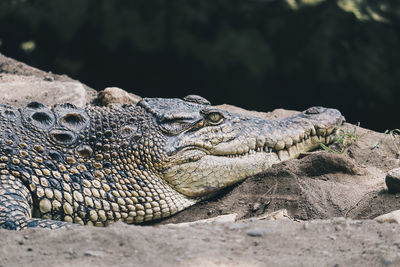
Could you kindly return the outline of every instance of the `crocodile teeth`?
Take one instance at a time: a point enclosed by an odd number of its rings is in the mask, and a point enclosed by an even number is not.
[[[270,147],[266,147],[268,146],[264,147],[264,152],[269,153],[271,153],[273,149]]]
[[[311,135],[315,136],[317,133],[315,127],[312,127],[311,130]]]
[[[315,135],[311,137],[311,139],[312,143],[316,143],[320,141],[320,137]]]
[[[289,159],[289,152],[286,150],[281,150],[277,152],[279,159],[282,161]]]
[[[262,136],[258,136],[256,139],[256,146],[259,147],[259,148],[264,146],[265,142],[265,137]]]
[[[333,126],[332,128],[330,128],[326,129],[326,135],[329,135],[327,136],[331,135],[334,130]]]
[[[288,151],[288,153],[290,157],[295,156],[298,151],[297,147],[295,146],[293,146],[287,149]]]
[[[285,142],[285,146],[287,149],[293,146],[293,139],[289,137],[290,138],[286,138],[284,142]]]
[[[259,136],[251,141],[255,143],[250,143],[246,146],[244,145],[238,148],[236,154],[226,156],[230,158],[240,158],[244,157],[258,153],[276,153],[281,161],[286,160],[292,157],[295,157],[298,152],[303,150],[305,146],[306,147],[316,143],[321,142],[324,144],[328,144],[334,141],[336,128],[323,128],[316,125],[303,131],[297,133],[293,136],[277,141],[263,137],[264,136]]]
[[[317,131],[318,135],[323,136],[327,135],[326,134],[326,129],[320,128],[318,128]]]
[[[296,136],[292,138],[293,142],[293,144],[296,144],[300,142],[300,137],[298,136]]]
[[[275,145],[275,150],[277,151],[281,150],[285,148],[285,142],[282,140],[278,141]]]

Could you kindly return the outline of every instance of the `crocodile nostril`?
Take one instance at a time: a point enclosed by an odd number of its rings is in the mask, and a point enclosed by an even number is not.
[[[323,112],[323,108],[318,106],[313,106],[315,107],[311,107],[304,111],[304,113],[310,115],[317,114],[321,114]]]

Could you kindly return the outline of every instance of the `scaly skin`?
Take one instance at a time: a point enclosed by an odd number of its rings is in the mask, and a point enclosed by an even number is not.
[[[164,218],[176,213],[226,187],[265,170],[278,162],[296,157],[302,152],[317,148],[320,142],[327,144],[332,141],[335,128],[345,120],[338,111],[315,106],[302,113],[282,120],[268,120],[231,113],[211,106],[207,100],[198,96],[187,96],[185,100],[146,98],[135,106],[88,107],[81,109],[70,104],[56,105],[52,109],[35,102],[20,110],[8,105],[0,105],[0,224],[2,228],[18,230],[31,227],[58,228],[81,224],[104,226],[115,221],[123,221],[127,223],[137,223]]]

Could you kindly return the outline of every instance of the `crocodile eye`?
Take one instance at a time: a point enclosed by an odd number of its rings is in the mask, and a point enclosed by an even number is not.
[[[223,115],[221,113],[217,112],[212,112],[208,114],[207,113],[206,120],[209,122],[213,124],[217,124],[221,122],[223,119]]]

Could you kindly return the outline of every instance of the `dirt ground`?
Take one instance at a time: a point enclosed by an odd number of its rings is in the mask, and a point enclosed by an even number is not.
[[[385,176],[389,170],[400,167],[399,153],[400,143],[389,135],[346,124],[342,130],[353,136],[352,143],[342,151],[332,152],[321,150],[304,155],[300,158],[275,165],[269,171],[250,178],[241,183],[166,220],[141,226],[118,223],[106,228],[80,227],[50,231],[39,229],[24,230],[19,232],[0,230],[0,267],[11,266],[273,266],[400,266],[400,224],[377,223],[372,219],[379,215],[400,209],[400,194],[389,194],[385,183]],[[24,75],[46,76],[41,71],[22,65],[16,65],[0,56],[0,76],[8,73]],[[197,221],[230,214],[236,214],[236,221],[211,222]],[[287,216],[278,220],[267,220],[266,215],[287,209]],[[278,110],[270,114],[259,113],[260,116],[281,117],[294,113],[288,111]],[[54,80],[60,80],[59,76],[54,76]],[[331,145],[330,149],[341,149]],[[198,222],[186,224],[181,223],[194,221]]]
[[[400,166],[398,156],[399,142],[389,135],[367,130],[347,123],[342,129],[351,133],[356,130],[357,139],[343,153],[320,151],[306,154],[304,158],[287,161],[276,165],[266,172],[246,180],[238,186],[226,190],[224,195],[217,196],[212,199],[201,203],[163,222],[164,223],[175,223],[203,219],[223,214],[236,213],[240,219],[244,219],[261,216],[282,209],[287,209],[290,216],[300,220],[327,219],[335,217],[345,217],[355,219],[372,219],[380,215],[400,208],[399,194],[388,194],[385,182],[385,178],[387,171]]]

